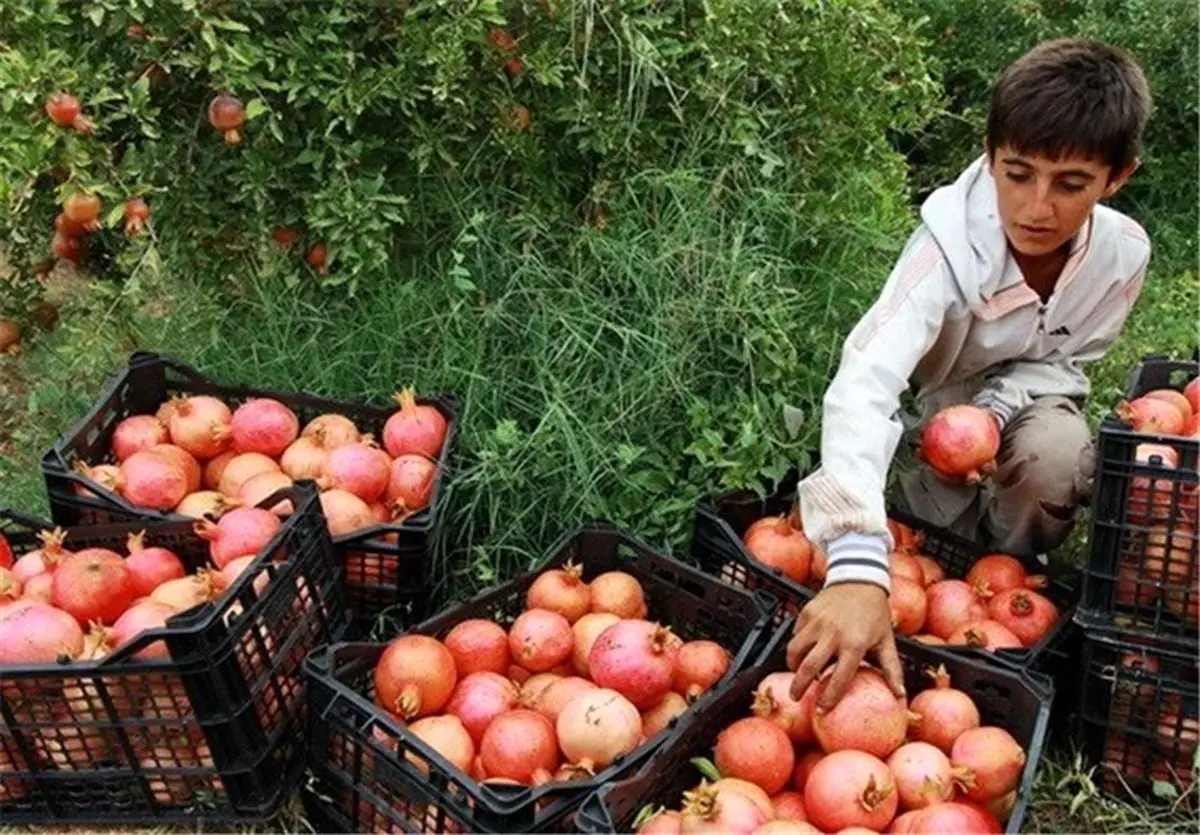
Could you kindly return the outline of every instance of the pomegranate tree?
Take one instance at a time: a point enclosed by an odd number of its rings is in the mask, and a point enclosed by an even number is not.
[[[947,476],[964,479],[967,483],[979,483],[995,469],[995,458],[999,452],[1001,439],[998,425],[987,411],[971,405],[956,405],[939,411],[928,420],[922,432],[919,455],[930,467]]]

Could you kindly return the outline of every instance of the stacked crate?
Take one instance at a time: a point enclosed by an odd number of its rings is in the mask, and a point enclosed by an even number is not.
[[[1197,536],[1200,440],[1195,434],[1163,434],[1135,428],[1123,403],[1100,424],[1097,448],[1097,466],[1088,555],[1076,620],[1083,633],[1081,691],[1071,730],[1083,752],[1098,766],[1097,780],[1105,790],[1172,797],[1194,786],[1198,732],[1198,654],[1200,650],[1200,540]],[[1125,392],[1128,403],[1153,391],[1196,389],[1197,364],[1150,356],[1131,371]]]

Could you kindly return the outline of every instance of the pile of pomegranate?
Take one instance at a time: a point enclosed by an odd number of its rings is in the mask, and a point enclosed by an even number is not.
[[[569,564],[540,573],[526,591],[525,608],[508,627],[483,618],[463,620],[441,638],[407,633],[388,643],[373,673],[375,702],[455,767],[477,781],[535,786],[593,776],[659,733],[724,676],[732,664],[731,652],[710,640],[683,641],[668,628],[650,620],[643,587],[636,577],[621,571],[608,571],[585,583],[580,566]],[[407,757],[425,772],[428,766],[411,752]]]
[[[1139,433],[1190,438],[1200,438],[1200,377],[1192,379],[1181,392],[1170,388],[1155,389],[1131,401],[1119,404],[1116,410],[1117,416]]]
[[[969,646],[988,650],[1029,648],[1035,646],[1058,621],[1060,614],[1056,605],[1039,591],[1049,585],[1045,575],[1029,575],[1020,560],[1006,554],[988,554],[974,562],[963,579],[947,579],[944,570],[934,559],[920,552],[922,537],[904,524],[890,519],[889,524],[896,550],[890,555],[892,621],[896,632],[930,644]],[[789,515],[765,517],[750,525],[742,540],[751,557],[798,583],[817,589],[823,580],[826,566],[824,553],[806,538],[794,510]]]
[[[697,761],[709,777],[684,794],[679,809],[646,809],[639,819],[638,833],[742,833],[760,835],[792,833],[1000,833],[1015,803],[1027,753],[1013,736],[1001,727],[981,724],[980,714],[969,694],[954,688],[944,667],[927,671],[934,684],[908,701],[895,698],[878,670],[863,664],[835,709],[819,715],[812,709],[829,681],[830,669],[796,701],[789,692],[793,674],[781,671],[767,674],[753,692],[750,714],[725,726],[715,735],[711,761]]]
[[[289,407],[275,399],[254,397],[234,407],[213,396],[203,395],[173,397],[152,414],[127,417],[116,426],[109,445],[114,463],[76,466],[82,475],[138,507],[172,512],[200,520],[218,520],[231,509],[254,506],[300,479],[314,479],[322,490],[320,500],[332,536],[341,536],[378,524],[401,520],[428,506],[437,472],[437,461],[445,441],[447,421],[436,407],[417,403],[413,391],[405,390],[396,395],[398,409],[389,416],[382,430],[382,447],[345,415],[329,413],[318,416],[304,425]],[[272,510],[285,517],[293,511],[290,501],[280,501]],[[77,484],[78,494],[91,495],[87,487]]]

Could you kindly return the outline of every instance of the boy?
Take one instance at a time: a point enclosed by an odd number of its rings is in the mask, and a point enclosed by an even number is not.
[[[848,336],[839,368],[825,396],[820,469],[799,483],[799,496],[805,533],[829,554],[824,589],[800,615],[788,654],[797,698],[835,655],[838,663],[818,711],[835,705],[865,653],[873,651],[892,690],[903,695],[903,679],[890,622],[889,553],[894,545],[886,525],[884,493],[887,472],[901,438],[900,396],[913,379],[922,421],[949,405],[969,402],[988,411],[1003,433],[996,473],[981,487],[947,483],[924,465],[900,477],[902,499],[916,515],[977,540],[987,549],[1029,556],[1051,549],[1069,535],[1079,506],[1089,501],[1093,461],[1089,431],[1079,410],[1090,390],[1082,365],[1102,357],[1116,339],[1139,292],[1151,251],[1146,234],[1134,220],[1097,203],[1116,194],[1138,166],[1137,154],[1152,100],[1143,72],[1125,52],[1104,44],[1074,38],[1043,42],[1006,69],[992,89],[984,152],[955,182],[934,192],[921,207],[921,225],[913,234],[876,302]]]

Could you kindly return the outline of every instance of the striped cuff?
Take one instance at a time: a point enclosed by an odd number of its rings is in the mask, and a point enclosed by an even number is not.
[[[984,390],[974,398],[973,405],[979,408],[987,410],[997,417],[1001,432],[1005,428],[1016,412],[1016,408],[1004,402],[992,391]]]
[[[887,538],[883,536],[868,535],[859,533],[845,533],[827,544],[828,566],[825,587],[843,583],[853,582],[874,584],[882,588],[890,594],[890,565]]]

